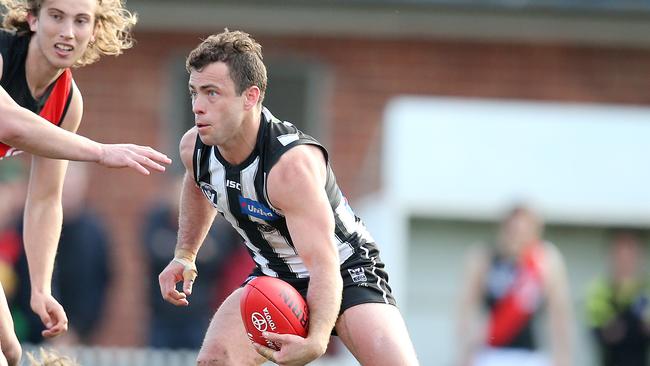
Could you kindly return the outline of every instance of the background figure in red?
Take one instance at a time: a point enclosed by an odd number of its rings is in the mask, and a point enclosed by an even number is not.
[[[571,315],[568,284],[564,262],[561,254],[553,244],[542,240],[542,221],[528,208],[516,205],[501,222],[499,235],[495,247],[479,247],[469,253],[461,305],[459,336],[461,366],[541,366],[546,365],[567,366],[571,364]],[[534,323],[544,303],[547,307],[550,330],[551,359],[541,351],[539,341],[535,338]]]

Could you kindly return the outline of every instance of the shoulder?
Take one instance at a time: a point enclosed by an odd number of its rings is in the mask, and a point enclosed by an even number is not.
[[[554,244],[550,242],[544,242],[543,245],[544,252],[543,253],[543,277],[548,287],[552,288],[560,286],[560,287],[564,286],[567,281],[567,270],[564,257],[558,247]]]
[[[547,264],[551,270],[556,269],[561,269],[564,265],[564,258],[560,250],[553,242],[543,241],[544,257]]]
[[[324,156],[319,147],[312,145],[298,145],[283,153],[279,158],[277,162],[272,168],[269,173],[269,177],[275,177],[284,181],[290,182],[302,178],[316,174],[325,166]]]
[[[71,88],[70,92],[72,93],[70,105],[70,108],[79,108],[83,109],[83,98],[82,94],[73,78],[71,81]]]
[[[181,139],[179,146],[179,151],[181,159],[186,168],[188,169],[192,167],[192,159],[196,142],[198,132],[196,127],[192,127],[185,133]]]
[[[71,96],[70,103],[65,114],[61,127],[71,131],[76,131],[80,125],[83,113],[83,98],[79,89],[73,79],[71,82],[72,84],[70,92]]]
[[[297,199],[301,200],[305,200],[313,198],[316,192],[324,191],[327,173],[326,166],[323,154],[317,146],[309,145],[297,145],[283,154],[269,172],[267,182],[267,189],[271,203],[280,209],[286,208],[285,205],[289,205]]]
[[[74,80],[71,80],[70,101],[60,126],[65,129],[71,131],[76,132],[81,122],[82,117],[83,113],[83,99],[79,90]],[[64,102],[67,103],[67,98]]]

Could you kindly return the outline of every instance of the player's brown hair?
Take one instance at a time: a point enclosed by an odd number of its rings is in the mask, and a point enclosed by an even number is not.
[[[263,62],[262,47],[247,33],[240,31],[230,31],[226,29],[221,33],[210,36],[191,51],[186,61],[186,68],[188,72],[195,70],[199,71],[209,64],[217,62],[223,62],[229,67],[230,77],[234,82],[237,94],[241,95],[249,86],[257,86],[260,90],[260,102],[263,100],[267,85],[267,71]]]
[[[124,0],[97,0],[97,7],[95,18],[95,41],[89,44],[83,55],[73,66],[78,67],[92,64],[104,55],[119,55],[126,49],[131,48],[134,42],[130,31],[137,21],[137,15],[127,10],[124,6]],[[0,0],[0,5],[4,6],[3,17],[3,28],[22,34],[32,34],[27,19],[28,14],[38,15],[45,0]]]

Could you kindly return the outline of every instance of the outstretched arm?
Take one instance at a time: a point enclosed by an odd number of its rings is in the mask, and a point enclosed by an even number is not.
[[[185,306],[189,304],[187,298],[191,293],[193,281],[197,275],[195,260],[199,250],[209,230],[217,212],[211,205],[194,182],[192,160],[194,145],[197,133],[196,128],[192,128],[183,137],[180,144],[180,151],[181,159],[186,169],[180,200],[179,213],[179,226],[177,243],[174,258],[159,275],[159,282],[162,296],[167,301],[178,306]],[[183,292],[176,291],[176,283],[183,281]]]
[[[271,353],[269,348],[257,345],[258,352],[267,358],[271,356],[278,364],[297,365],[305,364],[321,356],[325,351],[340,308],[343,284],[336,241],[334,237],[334,217],[325,191],[326,177],[326,163],[322,152],[315,146],[301,145],[286,152],[268,174],[268,195],[272,204],[284,213],[292,241],[310,274],[307,296],[307,302],[310,310],[309,333],[306,339],[293,335],[270,335],[269,339],[279,342],[282,346],[280,351]]]
[[[172,161],[165,155],[149,147],[127,144],[102,144],[57,127],[36,114],[18,105],[4,89],[0,87],[0,141],[8,145],[33,154],[48,158],[95,162],[107,167],[116,168],[131,167],[144,174],[149,174],[148,168],[163,172],[165,168],[160,164],[168,164]]]

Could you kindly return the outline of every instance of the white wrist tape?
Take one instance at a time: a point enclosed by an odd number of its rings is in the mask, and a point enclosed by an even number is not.
[[[192,281],[198,276],[198,272],[195,263],[184,258],[178,258],[176,257],[171,260],[181,264],[184,268],[183,272],[183,276],[184,280],[188,280]]]

